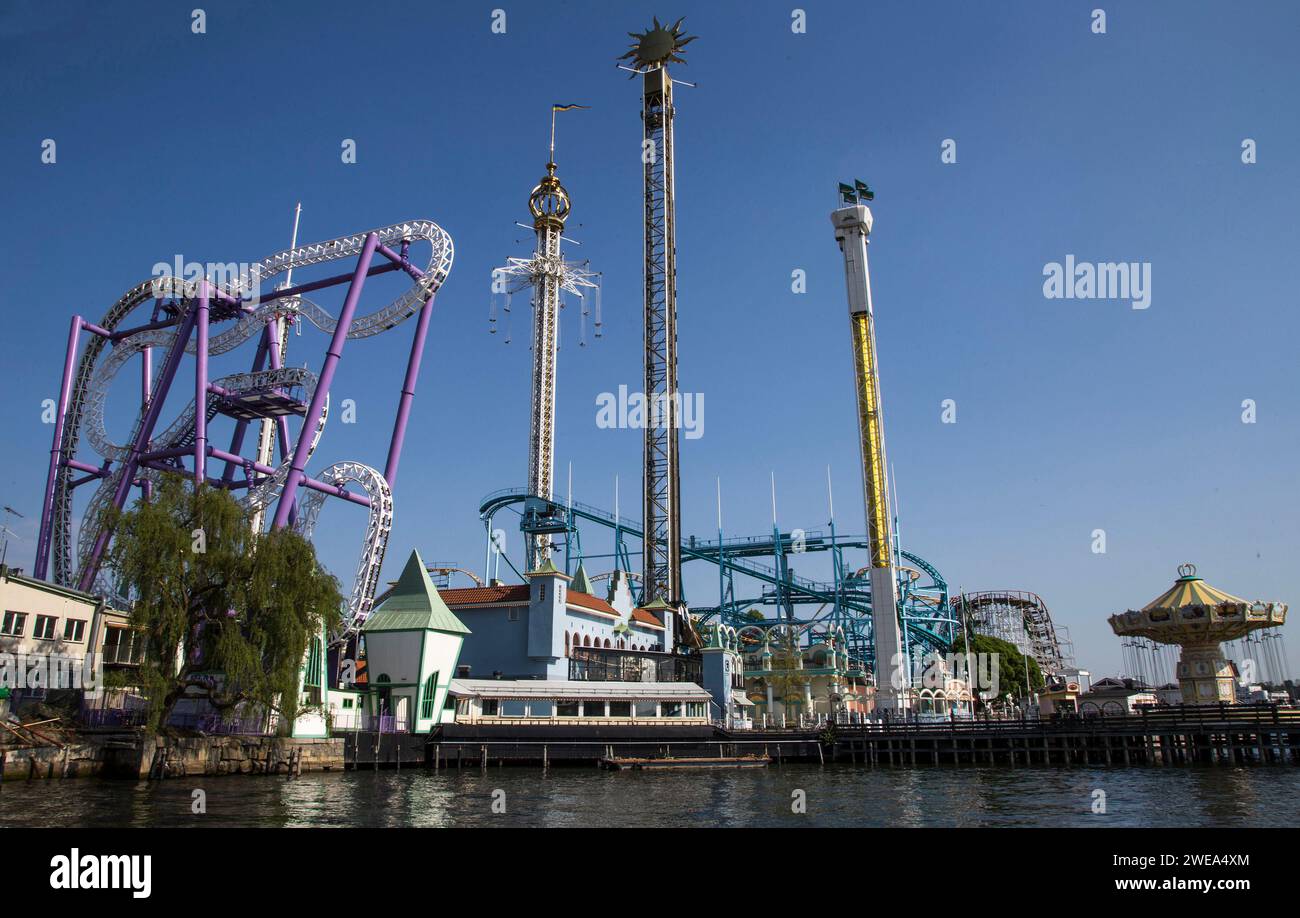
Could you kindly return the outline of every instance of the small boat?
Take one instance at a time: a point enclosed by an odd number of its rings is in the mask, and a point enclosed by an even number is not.
[[[612,770],[639,770],[725,768],[754,768],[767,767],[772,761],[771,757],[763,755],[745,755],[741,756],[640,758],[628,757],[605,757],[600,760],[600,767]]]

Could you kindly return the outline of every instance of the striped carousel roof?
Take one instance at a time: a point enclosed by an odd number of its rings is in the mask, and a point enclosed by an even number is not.
[[[1250,604],[1247,601],[1213,587],[1196,575],[1196,567],[1191,564],[1183,564],[1178,569],[1180,575],[1171,588],[1143,607],[1142,611],[1147,612],[1159,609],[1178,609],[1189,606],[1214,606],[1224,603]]]

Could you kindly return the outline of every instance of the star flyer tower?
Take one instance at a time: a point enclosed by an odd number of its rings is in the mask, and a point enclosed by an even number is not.
[[[896,713],[908,710],[909,669],[903,653],[898,611],[898,589],[894,550],[894,528],[890,501],[879,378],[867,254],[868,239],[874,219],[866,203],[875,197],[867,185],[859,181],[853,186],[839,184],[841,205],[830,215],[844,260],[852,337],[857,408],[870,560],[870,584],[874,643],[877,710]]]
[[[531,286],[533,311],[531,413],[529,447],[528,497],[521,525],[527,540],[526,571],[538,570],[551,557],[552,533],[565,531],[565,521],[553,504],[554,433],[559,312],[565,292],[582,298],[582,288],[596,288],[596,274],[586,269],[586,263],[566,263],[561,254],[562,231],[572,208],[570,196],[556,175],[555,150],[555,113],[585,106],[556,104],[552,106],[551,145],[545,174],[529,195],[529,208],[536,236],[536,249],[531,259],[509,258],[506,266],[494,270],[494,283],[510,294]]]
[[[645,427],[643,462],[643,602],[662,601],[685,620],[681,581],[678,434],[681,407],[677,373],[675,208],[672,80],[666,65],[685,62],[679,52],[696,37],[682,35],[682,18],[667,28],[655,17],[651,28],[642,33],[627,33],[633,40],[631,48],[619,58],[632,63],[621,68],[643,77],[644,250],[645,396],[651,412]]]

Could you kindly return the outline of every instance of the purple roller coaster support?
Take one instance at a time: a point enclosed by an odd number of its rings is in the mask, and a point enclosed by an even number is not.
[[[266,359],[270,337],[269,325],[262,333],[252,366],[252,373],[260,372]],[[236,424],[229,453],[239,456],[249,423],[248,419],[240,419]],[[242,463],[242,458],[234,461],[227,461],[221,480],[224,487],[229,488],[233,480],[234,472]]]
[[[433,301],[431,296],[421,308],[412,342],[407,368],[401,392],[398,409],[385,467],[384,476],[391,489],[394,484],[403,443],[415,390],[433,308]]]
[[[340,315],[325,358],[316,388],[301,428],[286,481],[277,506],[272,528],[282,528],[287,524],[296,493],[305,473],[305,466],[314,431],[322,415],[325,400],[356,310],[358,300],[378,243],[378,236],[372,232],[367,235]]]
[[[43,503],[37,551],[34,567],[35,576],[39,579],[46,579],[53,522],[55,482],[61,454],[64,426],[71,390],[75,362],[82,322],[82,318],[78,315],[73,317],[69,333],[54,432]]]
[[[194,479],[197,486],[206,482],[208,369],[209,307],[209,285],[205,278],[198,283],[199,293],[196,323],[197,332],[194,425],[195,438],[194,455]]]
[[[168,353],[159,382],[158,390],[152,399],[127,457],[124,461],[120,479],[112,499],[113,506],[119,510],[123,507],[139,466],[141,456],[145,451],[155,428],[162,405],[179,368],[186,344],[192,334],[197,317],[198,308],[188,310]],[[89,592],[93,584],[106,547],[111,535],[111,527],[105,525],[99,532],[78,584],[80,590]]]

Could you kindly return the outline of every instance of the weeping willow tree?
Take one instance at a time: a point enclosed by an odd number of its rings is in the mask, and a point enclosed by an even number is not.
[[[148,652],[140,672],[140,686],[150,701],[150,727],[165,725],[181,697],[203,697],[225,718],[250,709],[279,709],[281,727],[291,725],[298,711],[299,672],[309,641],[337,624],[342,598],[337,581],[318,564],[312,543],[288,529],[255,535],[248,512],[227,491],[203,486],[195,488],[179,476],[168,475],[150,496],[119,516],[106,565],[132,603],[131,622],[147,639]]]

